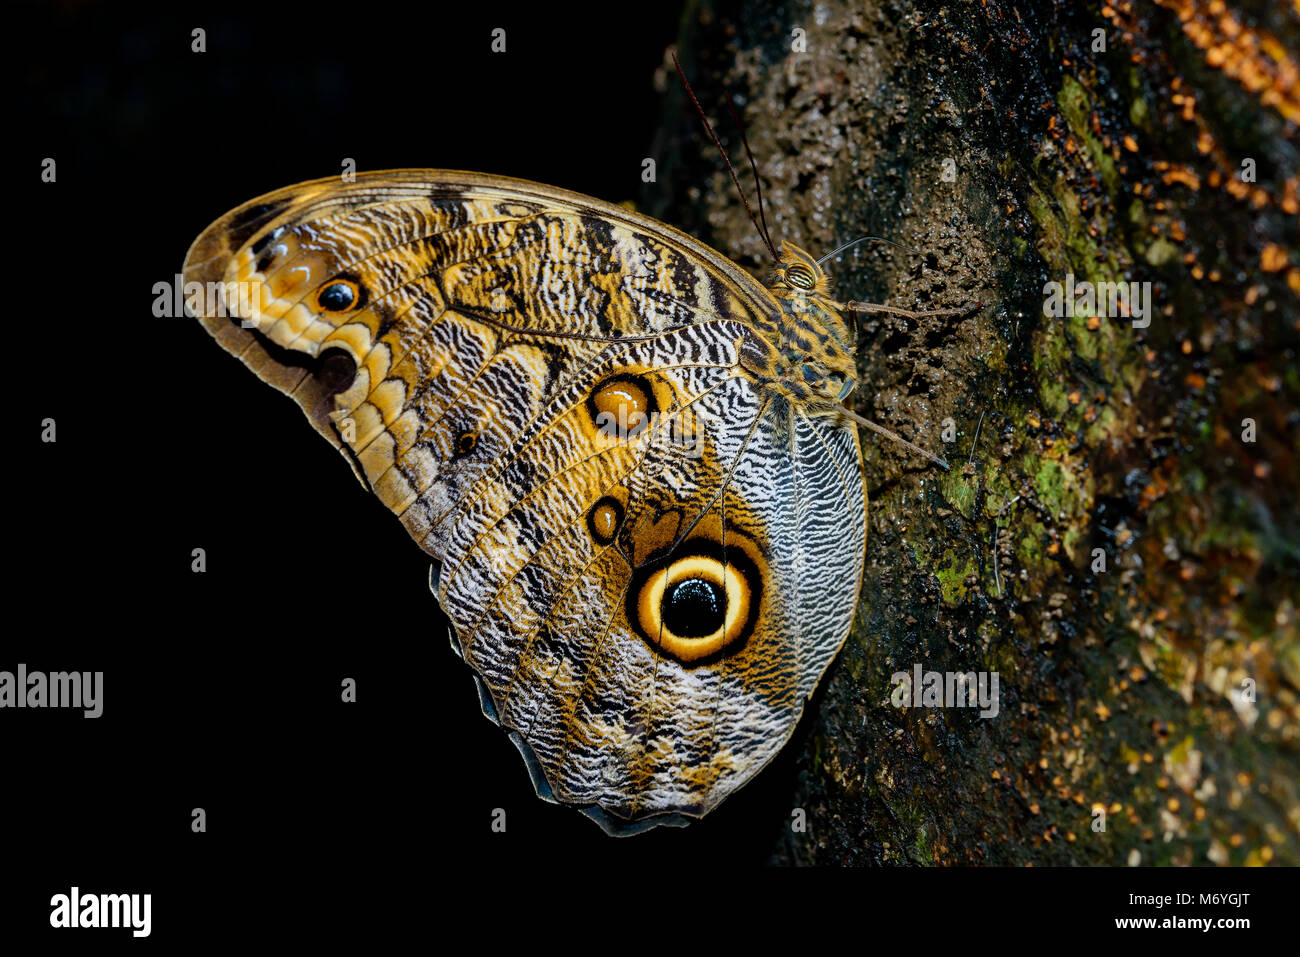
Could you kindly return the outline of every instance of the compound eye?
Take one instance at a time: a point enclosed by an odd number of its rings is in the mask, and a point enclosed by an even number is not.
[[[805,266],[796,264],[789,267],[786,271],[786,279],[789,284],[795,287],[807,290],[815,289],[816,279],[813,273]]]

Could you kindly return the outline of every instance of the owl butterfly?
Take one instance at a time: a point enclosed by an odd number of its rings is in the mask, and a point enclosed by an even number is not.
[[[400,170],[309,182],[261,196],[218,219],[197,238],[185,259],[184,280],[219,290],[218,308],[191,307],[220,345],[294,402],[435,561],[430,584],[452,625],[452,645],[476,673],[483,711],[511,733],[543,798],[578,806],[613,834],[701,817],[754,776],[780,749],[851,627],[861,583],[867,504],[854,415],[840,404],[855,385],[854,336],[816,259],[787,242],[766,286],[693,238],[633,211],[570,192],[509,178],[436,170]]]

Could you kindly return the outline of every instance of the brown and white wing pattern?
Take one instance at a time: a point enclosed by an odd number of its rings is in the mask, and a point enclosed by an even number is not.
[[[305,183],[252,201],[219,219],[194,242],[184,268],[187,291],[217,288],[221,316],[193,301],[207,331],[267,382],[292,397],[438,564],[434,589],[453,626],[455,644],[481,681],[485,710],[513,733],[544,796],[582,807],[612,832],[703,815],[758,772],[791,735],[805,702],[849,631],[857,599],[865,537],[865,504],[856,431],[829,418],[805,415],[763,391],[739,364],[744,340],[771,327],[776,306],[761,285],[699,242],[625,209],[534,183],[429,169]]]

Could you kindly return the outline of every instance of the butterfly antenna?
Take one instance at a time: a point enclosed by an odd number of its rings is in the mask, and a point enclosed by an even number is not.
[[[775,257],[775,251],[765,219],[764,206],[761,190],[761,182],[756,160],[747,140],[743,124],[729,97],[726,97],[725,103],[738,129],[755,179],[758,210],[761,223],[763,236],[769,248]]]
[[[837,410],[856,423],[887,437],[940,466],[945,470],[949,470],[949,465],[942,459],[891,431],[841,405]]]
[[[880,237],[864,236],[841,245],[817,260],[819,266],[848,249],[863,242],[870,241],[884,243],[914,254],[918,253],[915,249]]]
[[[774,259],[780,259],[770,238],[766,233],[765,228],[749,203],[734,168],[691,87],[679,62],[675,50],[671,52],[672,59],[686,91],[703,123],[709,136],[722,157],[732,180],[753,223],[768,247]]]

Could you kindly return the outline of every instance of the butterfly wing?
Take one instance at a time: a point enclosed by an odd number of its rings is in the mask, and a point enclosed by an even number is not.
[[[865,503],[856,430],[766,394],[740,363],[748,339],[775,328],[779,308],[759,283],[694,239],[621,207],[524,181],[447,171],[397,171],[301,184],[254,200],[219,219],[194,242],[184,268],[188,306],[221,345],[302,407],[315,428],[350,458],[356,472],[440,564],[435,590],[454,628],[455,643],[486,689],[486,709],[513,734],[554,799],[586,807],[610,830],[629,822],[702,815],[755,774],[791,735],[804,703],[847,634],[856,604],[865,536]]]

